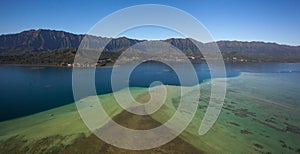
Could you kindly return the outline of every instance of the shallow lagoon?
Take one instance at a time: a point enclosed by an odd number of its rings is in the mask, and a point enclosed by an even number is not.
[[[238,72],[239,75],[228,79],[227,86],[227,93],[224,105],[218,120],[209,132],[203,136],[198,136],[198,129],[208,103],[210,86],[209,81],[201,83],[201,97],[196,115],[187,129],[180,135],[179,139],[199,150],[199,152],[212,153],[295,153],[299,153],[300,149],[300,97],[298,94],[300,91],[300,81],[299,64],[280,64],[277,70],[274,64],[271,70],[266,66],[264,68],[271,71],[263,73],[262,71],[249,71],[249,67],[231,66],[233,72]],[[76,144],[78,146],[76,141],[81,140],[87,141],[92,136],[81,120],[74,104],[71,104],[57,108],[21,118],[0,123],[0,135],[1,145],[7,147],[11,144],[17,144],[19,148],[25,150],[32,147],[39,147],[36,151],[63,150]],[[154,114],[150,115],[154,122],[163,122],[169,119],[169,118],[175,110],[176,102],[173,98],[177,95],[168,95],[169,104]],[[125,116],[123,111],[117,106],[111,94],[105,94],[99,96],[111,117]],[[143,100],[148,89],[142,88],[131,88],[134,96],[138,99]],[[168,86],[169,92],[174,94],[179,91],[179,87],[173,86]],[[112,152],[123,151],[109,146],[109,148]],[[44,142],[51,145],[41,146]],[[262,68],[258,66],[251,66],[251,68]],[[135,151],[125,151],[131,153]],[[81,137],[83,133],[85,137]],[[161,150],[165,150],[162,146]]]

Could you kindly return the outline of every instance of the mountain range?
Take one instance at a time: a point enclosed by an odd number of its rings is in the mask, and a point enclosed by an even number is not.
[[[83,34],[74,34],[62,31],[38,29],[40,30],[30,30],[15,34],[0,35],[0,63],[28,63],[32,64],[37,63],[51,64],[65,62],[72,62],[77,49],[79,46],[85,35]],[[256,42],[228,41],[216,41],[217,44],[224,58],[228,60],[235,60],[242,59],[248,61],[269,61],[292,62],[300,62],[300,46],[296,46],[282,45],[274,43]],[[110,39],[110,38],[91,36],[88,38],[91,38],[99,44],[104,44],[108,43],[105,47],[106,57],[117,57],[121,52],[134,45],[141,42],[148,41],[150,40],[139,40],[123,37]],[[198,56],[199,50],[191,40],[187,38],[170,38],[162,41],[170,44],[176,47],[189,56]],[[204,43],[195,41],[205,47],[209,48],[212,43]],[[31,58],[40,59],[43,61],[35,61]],[[40,56],[46,57],[46,59],[41,58]],[[59,59],[57,62],[54,58]],[[53,57],[54,54],[57,57]]]

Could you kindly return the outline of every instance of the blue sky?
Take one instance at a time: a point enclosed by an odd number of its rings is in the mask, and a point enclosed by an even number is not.
[[[51,29],[62,30],[74,33],[87,33],[91,27],[104,17],[120,9],[131,6],[141,4],[162,4],[172,6],[188,12],[199,20],[210,32],[216,40],[232,40],[276,42],[281,44],[300,45],[300,0],[198,0],[192,1],[188,0],[154,0],[150,1],[138,0],[98,0],[88,2],[72,0],[41,0],[37,1],[29,0],[25,1],[9,0],[1,0],[0,5],[0,17],[1,21],[0,28],[0,34],[15,33],[30,29]],[[148,34],[143,29],[139,28],[134,31],[121,34],[126,36],[141,39],[163,39],[169,37],[179,37],[177,33],[160,28],[148,27]]]

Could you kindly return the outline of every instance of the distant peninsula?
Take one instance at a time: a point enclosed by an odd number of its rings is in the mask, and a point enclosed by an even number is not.
[[[83,34],[74,34],[64,31],[48,30],[41,29],[37,30],[30,30],[15,34],[0,35],[0,64],[14,64],[37,65],[72,66],[77,49],[85,35]],[[217,41],[217,43],[225,61],[234,62],[300,62],[300,46],[281,45],[276,43],[254,42],[230,41]],[[103,51],[104,51],[98,61],[98,66],[113,64],[114,62],[123,51],[136,44],[145,41],[152,41],[150,40],[137,40],[124,37],[111,39]],[[189,38],[171,38],[162,41],[169,43],[180,50],[190,58],[192,62],[205,62],[205,60],[194,43]],[[108,40],[108,38],[94,36],[93,39],[96,39],[100,43]],[[212,43],[205,43],[197,42],[204,46],[208,46]]]

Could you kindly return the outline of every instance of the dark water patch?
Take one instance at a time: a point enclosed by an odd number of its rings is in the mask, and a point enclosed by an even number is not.
[[[198,101],[201,102],[207,102],[205,103],[209,102],[209,97],[201,96],[200,97]]]
[[[280,114],[273,114],[272,118],[271,116],[272,120],[278,121],[278,119],[283,119],[281,120],[289,121],[289,118],[281,114],[285,114],[280,112]],[[276,120],[276,118],[277,118],[277,119]]]
[[[180,97],[181,99],[180,95],[179,97],[172,98],[172,103],[176,109],[177,109],[180,103]]]
[[[286,131],[288,131],[296,134],[300,134],[300,128],[294,125],[290,124],[286,122],[283,124],[288,125],[286,127]]]
[[[209,97],[200,96],[199,100],[197,101],[202,102],[208,102],[209,98]]]
[[[244,118],[244,117],[248,117],[250,115],[254,117],[256,117],[255,113],[253,112],[248,111],[248,109],[240,108],[242,109],[237,109],[232,112],[237,116]]]
[[[227,92],[237,93],[241,93],[242,92],[238,91],[232,89],[228,89]]]
[[[236,102],[230,101],[231,104],[238,104]]]
[[[286,148],[288,147],[286,143],[284,142],[286,141],[280,140],[279,141],[281,145],[281,147]]]
[[[229,108],[235,108],[235,106],[227,104],[224,104]]]
[[[263,149],[265,147],[257,143],[252,144],[257,148],[259,149]]]
[[[252,120],[261,124],[268,127],[273,129],[277,131],[283,132],[285,130],[276,127],[271,124],[268,123],[255,118],[252,118]]]
[[[255,148],[254,149],[257,153],[264,154],[273,154],[270,152],[266,152],[259,150]]]
[[[222,106],[223,109],[228,110],[233,112],[235,110],[226,106]]]
[[[248,109],[240,108],[242,109],[234,109],[233,110],[234,106],[230,106],[226,105],[227,106],[223,106],[223,109],[231,111],[234,115],[239,117],[243,118],[251,116],[256,117],[256,114],[253,112],[248,111]]]
[[[240,133],[243,134],[254,134],[252,132],[244,129],[245,130],[240,130]]]
[[[264,134],[263,133],[259,133],[260,136],[264,136]]]
[[[287,145],[285,141],[281,140],[279,140],[280,143],[282,148],[288,148],[290,150],[294,150],[292,147]]]
[[[198,105],[198,108],[201,109],[206,109],[207,107],[207,105]]]
[[[240,124],[233,122],[231,122],[231,121],[226,123],[236,126],[240,126]]]
[[[265,121],[270,123],[277,124],[276,119],[273,117],[270,118],[265,120]]]
[[[264,154],[264,152],[255,148],[254,149],[257,153]]]

